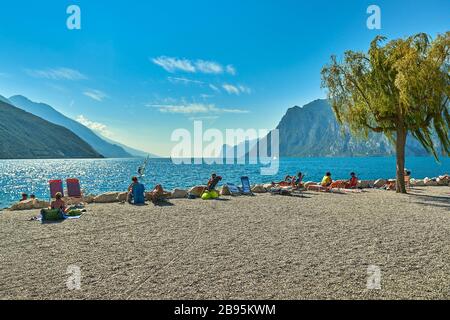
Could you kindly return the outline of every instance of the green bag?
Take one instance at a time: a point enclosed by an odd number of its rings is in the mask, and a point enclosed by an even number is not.
[[[64,216],[60,209],[42,209],[41,211],[42,221],[57,221],[64,220]]]
[[[77,209],[73,209],[69,211],[65,214],[68,216],[73,217],[77,217],[82,215],[82,211]]]

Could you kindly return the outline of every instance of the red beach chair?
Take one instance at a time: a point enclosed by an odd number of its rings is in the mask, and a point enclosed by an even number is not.
[[[60,192],[64,198],[64,193],[63,184],[62,180],[50,180],[49,182],[50,192],[50,196],[51,198],[55,198],[56,193]]]
[[[66,181],[67,187],[68,197],[79,198],[83,197],[82,196],[80,185],[80,183],[78,179],[73,178],[71,179],[67,179]]]

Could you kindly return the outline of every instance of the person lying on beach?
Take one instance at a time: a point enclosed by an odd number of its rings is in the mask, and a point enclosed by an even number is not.
[[[155,186],[155,187],[148,195],[152,203],[156,204],[161,201],[165,200],[169,195],[169,193],[165,191],[164,190],[162,186],[162,185],[159,184]]]
[[[65,202],[62,199],[62,194],[59,192],[58,191],[55,195],[55,200],[51,202],[50,209],[58,209],[65,213],[67,209],[66,206]]]
[[[287,175],[283,181],[277,182],[272,182],[272,185],[278,185],[282,187],[285,186],[290,186],[294,183],[292,182],[295,181],[296,177],[294,176]]]

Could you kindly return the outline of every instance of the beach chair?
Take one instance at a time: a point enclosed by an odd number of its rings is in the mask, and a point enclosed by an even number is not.
[[[137,184],[133,185],[132,193],[133,199],[133,204],[137,205],[141,204],[145,204],[145,187],[144,185],[139,183],[140,184]]]
[[[50,194],[50,198],[53,199],[55,198],[56,193],[60,192],[64,198],[64,191],[63,184],[62,180],[50,180],[49,182]]]
[[[228,188],[228,189],[232,196],[240,196],[241,194],[241,192],[237,186],[231,183],[227,183],[226,185]]]
[[[247,195],[253,195],[250,184],[249,179],[247,176],[243,176],[242,178],[241,176],[242,190],[242,194]]]
[[[68,197],[79,198],[83,197],[82,196],[79,179],[72,178],[66,180]]]

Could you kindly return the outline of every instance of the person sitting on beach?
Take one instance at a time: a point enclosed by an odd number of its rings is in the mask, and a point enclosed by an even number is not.
[[[139,185],[139,182],[137,177],[132,177],[132,182],[129,186],[128,188],[128,192],[127,199],[128,203],[132,204],[133,198],[133,188],[138,185]]]
[[[298,176],[292,176],[291,181],[291,186],[295,189],[303,187],[303,183],[302,183],[304,176],[301,171],[296,175]]]
[[[350,189],[355,189],[357,187],[359,179],[358,178],[354,172],[353,171],[350,175],[351,177],[346,183],[345,188]]]
[[[55,200],[51,202],[50,209],[58,209],[65,213],[66,211],[66,206],[65,202],[62,199],[62,194],[59,192],[58,191],[55,195]]]
[[[322,187],[329,187],[333,182],[332,178],[331,177],[331,173],[329,172],[327,172],[323,178],[321,184]]]
[[[30,197],[31,200],[35,200],[36,198],[37,197],[33,194],[31,194]]]
[[[218,183],[218,182],[222,180],[222,177],[216,175],[218,174],[214,173],[211,176],[211,177],[208,182],[206,189],[206,191],[210,191],[214,190]]]
[[[21,196],[22,198],[21,197],[20,202],[28,200],[28,194],[24,193],[23,192]]]

